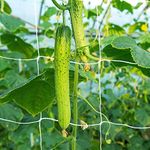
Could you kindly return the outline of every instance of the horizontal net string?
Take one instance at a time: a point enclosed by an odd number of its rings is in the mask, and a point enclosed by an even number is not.
[[[124,63],[128,64],[137,65],[137,63],[127,61],[121,60],[114,60],[106,59],[102,59],[96,62],[89,62],[83,63],[85,62],[80,62],[70,61],[70,63],[75,64],[85,65],[84,64],[96,65],[102,62],[113,62]],[[41,56],[34,58],[24,59],[26,58],[20,59],[22,58],[16,58],[8,57],[0,56],[0,58],[9,60],[20,61],[20,60],[23,61],[35,61],[40,59],[41,58],[52,59],[52,60],[55,58],[48,56]]]
[[[122,126],[130,128],[135,129],[141,130],[150,129],[150,126],[144,126],[146,127],[138,126],[134,126],[123,123],[119,123],[108,121],[102,121],[102,122],[95,124],[87,124],[88,127],[101,126],[99,125],[105,124],[109,124],[117,126]],[[27,122],[19,122],[7,119],[1,118],[0,117],[0,121],[2,121],[16,124],[21,125],[26,125],[35,124],[45,120],[51,121],[58,122],[58,120],[53,118],[48,118],[44,117],[40,119],[35,121]],[[85,125],[81,124],[78,124],[70,123],[70,125],[79,127],[83,127]]]

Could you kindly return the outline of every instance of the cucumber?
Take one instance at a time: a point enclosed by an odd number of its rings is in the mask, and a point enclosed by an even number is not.
[[[55,42],[55,52],[54,50],[55,56],[54,62],[55,66],[55,92],[57,101],[58,113],[58,120],[60,127],[64,130],[68,127],[70,123],[71,113],[70,106],[69,87],[69,63],[70,57],[71,39],[71,31],[69,27],[67,26],[61,25],[61,26],[57,28]]]

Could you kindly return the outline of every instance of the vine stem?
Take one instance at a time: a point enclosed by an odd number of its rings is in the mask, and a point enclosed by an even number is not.
[[[143,14],[145,11],[146,13],[146,11],[149,7],[148,3],[142,10],[139,14],[136,20],[137,23],[138,21]]]
[[[63,21],[63,25],[66,25],[66,20],[65,15],[65,11],[63,9],[63,15],[62,13]]]
[[[82,6],[83,8],[82,1],[80,0],[69,0],[70,9],[69,10],[71,18],[71,21],[73,32],[74,37],[76,46],[76,55],[75,62],[79,62],[80,59],[78,55],[78,48],[87,45],[84,34],[84,31],[82,19]],[[75,64],[74,81],[73,98],[73,120],[76,125],[78,121],[78,82],[79,74],[78,76],[79,68],[79,64],[77,63]],[[71,149],[73,150],[77,150],[77,127],[75,126],[74,125],[72,135],[73,137],[71,143]]]
[[[107,15],[107,14],[109,11],[111,7],[112,2],[111,0],[104,14],[99,26],[99,31],[100,31],[104,21]]]
[[[74,80],[74,84],[73,95],[73,119],[75,124],[79,123],[78,122],[78,82],[79,74],[78,76],[79,68],[79,64],[75,64]],[[74,126],[73,129],[73,133],[72,146],[72,150],[76,150],[77,149],[76,146],[77,129],[77,126]],[[76,62],[79,62],[79,57],[76,57]]]
[[[70,12],[72,28],[73,30],[74,36],[76,47],[76,57],[75,61],[76,61],[75,67],[74,78],[74,82],[73,99],[73,119],[75,124],[77,124],[78,120],[78,87],[78,82],[79,74],[78,76],[79,69],[79,65],[78,63],[80,59],[79,55],[78,57],[79,51],[87,51],[89,50],[88,47],[86,47],[82,49],[78,49],[78,48],[83,47],[87,45],[87,43],[84,31],[83,20],[82,16],[83,10],[83,1],[81,0],[69,0],[69,3],[68,3],[70,7],[69,12]],[[72,150],[77,150],[77,128],[75,125],[73,128],[73,138],[71,142]]]
[[[93,29],[94,28],[96,23],[96,18],[95,21],[94,21],[91,29]],[[102,8],[104,1],[105,0],[102,0],[101,4],[100,5],[101,9]]]
[[[52,0],[53,3],[58,9],[63,10],[67,10],[68,9],[68,5],[60,5],[56,0]]]

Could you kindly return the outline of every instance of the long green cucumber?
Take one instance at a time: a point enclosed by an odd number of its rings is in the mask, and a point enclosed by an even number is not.
[[[58,120],[60,127],[64,130],[69,126],[71,115],[70,105],[69,88],[69,62],[70,56],[71,38],[71,31],[69,27],[67,26],[61,25],[63,26],[58,27],[56,32],[55,45],[55,61],[54,59],[55,65],[55,89],[57,102],[58,112]]]
[[[87,40],[85,35],[85,31],[83,21],[83,15],[82,17],[83,11],[83,0],[70,0],[69,2],[70,8],[69,10],[71,18],[72,27],[74,34],[75,41],[77,50],[79,53],[83,52],[83,54],[84,54],[89,58],[93,60],[99,61],[98,60],[100,59],[90,54],[89,46],[88,46],[89,44]]]

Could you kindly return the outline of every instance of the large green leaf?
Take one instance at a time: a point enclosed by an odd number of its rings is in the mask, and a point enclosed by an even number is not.
[[[17,89],[16,90],[12,92],[10,97],[12,98],[14,102],[26,110],[31,114],[34,116],[41,112],[46,108],[47,108],[54,98],[55,97],[53,87],[51,87],[49,83],[45,81],[32,80],[32,81],[21,88]]]
[[[7,45],[8,48],[12,51],[17,51],[22,53],[26,55],[24,56],[31,58],[33,53],[35,52],[35,50],[32,45],[31,45],[27,43],[19,37],[12,34],[6,33],[7,34],[3,34],[0,36],[0,40],[2,44]]]
[[[133,61],[132,57],[130,53],[130,49],[123,49],[125,50],[115,48],[110,45],[108,46],[106,46],[103,50],[104,54],[105,53],[107,57],[108,58],[112,60],[120,60],[124,61],[133,62]],[[114,63],[117,64],[119,65],[119,63]]]
[[[146,68],[150,68],[150,52],[146,51],[138,46],[135,46],[131,48],[131,53],[134,61],[140,66]]]
[[[18,18],[12,16],[4,13],[1,13],[0,16],[0,23],[2,23],[5,27],[6,29],[13,32],[17,30],[20,26],[24,26],[25,24],[23,21]]]
[[[17,104],[26,110],[31,114],[34,116],[38,114],[38,113],[42,111],[50,105],[55,96],[54,85],[54,78],[53,74],[51,77],[51,71],[49,70],[46,72],[45,72],[39,76],[36,77],[30,81],[24,84],[17,87],[11,91],[7,93],[0,98],[0,103],[3,103],[8,101],[12,101],[12,100]]]
[[[126,49],[127,49],[131,48],[136,45],[136,42],[131,38],[126,36],[123,36],[116,38],[111,42],[113,43],[111,43],[114,48],[119,49],[123,49],[121,50]]]
[[[109,45],[111,42],[112,48],[110,45],[104,48],[103,52],[105,53],[107,57],[113,60],[121,60],[130,62],[134,62],[138,64],[137,65],[131,64],[129,65],[132,65],[136,67],[142,71],[146,76],[149,76],[149,70],[143,69],[146,68],[150,68],[150,52],[144,50],[138,46],[137,47],[136,41],[131,38],[126,36],[123,36],[119,37],[113,39],[115,40],[110,41]],[[112,63],[116,65],[114,66],[119,66],[119,67],[123,65],[123,66],[126,65],[120,62],[114,62]],[[142,68],[143,67],[145,68]]]

